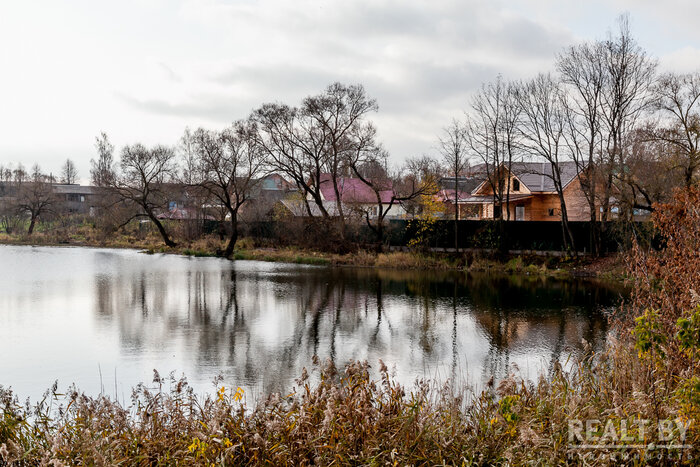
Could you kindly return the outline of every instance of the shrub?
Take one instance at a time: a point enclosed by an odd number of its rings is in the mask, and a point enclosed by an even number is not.
[[[236,242],[235,249],[238,250],[250,250],[255,248],[255,243],[253,239],[249,237],[242,237],[244,238],[239,238]]]

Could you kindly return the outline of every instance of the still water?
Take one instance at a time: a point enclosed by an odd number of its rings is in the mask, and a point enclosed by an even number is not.
[[[87,394],[105,393],[127,401],[132,387],[140,382],[151,383],[154,368],[162,374],[185,375],[198,392],[212,390],[212,380],[220,374],[226,387],[244,387],[249,402],[266,393],[291,390],[303,367],[310,367],[314,354],[342,365],[352,359],[366,359],[375,366],[381,357],[404,384],[423,377],[442,380],[453,378],[478,390],[492,377],[497,380],[512,371],[531,379],[583,349],[583,339],[600,348],[607,336],[606,314],[619,302],[622,292],[619,287],[598,283],[525,277],[327,267],[144,254],[128,250],[0,246],[0,386],[11,387],[21,397],[38,398],[56,379],[61,390],[74,383]]]

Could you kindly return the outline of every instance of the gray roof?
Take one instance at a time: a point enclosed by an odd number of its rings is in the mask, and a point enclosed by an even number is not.
[[[480,177],[457,177],[457,191],[462,192],[470,193],[478,186],[482,183],[483,179]],[[454,190],[455,186],[455,177],[442,177],[439,182],[439,187],[442,189],[449,189]]]
[[[552,165],[548,162],[519,162],[512,165],[512,173],[533,192],[551,192],[555,191],[555,186],[552,177]],[[558,163],[558,167],[561,175],[561,181],[563,187],[567,186],[577,175],[577,167],[575,162],[571,161],[567,161]]]
[[[61,194],[74,194],[89,195],[96,194],[97,191],[97,187],[89,186],[83,186],[76,184],[54,184],[53,187],[54,193]]]
[[[513,162],[511,166],[512,173],[532,192],[552,192],[556,191],[552,177],[552,168],[550,162]],[[565,187],[577,176],[577,164],[573,161],[565,161],[558,164],[561,175],[562,186]],[[484,178],[486,173],[484,164],[480,164],[472,169],[473,173],[481,173]]]

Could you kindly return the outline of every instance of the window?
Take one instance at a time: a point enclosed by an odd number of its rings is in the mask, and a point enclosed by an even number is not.
[[[516,221],[524,221],[525,215],[525,206],[523,205],[517,205],[515,209],[515,217]]]
[[[520,191],[520,184],[519,180],[515,179],[513,179],[512,184],[512,190],[515,191]]]
[[[496,205],[495,207],[494,205],[494,211],[493,209],[494,214],[493,218],[496,219],[500,219],[501,217],[501,212],[502,209],[500,205]]]
[[[555,211],[554,208],[549,208],[548,210],[548,214],[551,218],[552,217],[555,215]]]
[[[460,218],[465,218],[470,219],[479,218],[481,213],[481,205],[473,204],[468,204],[461,207],[461,212]]]

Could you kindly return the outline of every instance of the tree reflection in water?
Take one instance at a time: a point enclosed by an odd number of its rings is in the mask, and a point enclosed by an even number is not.
[[[197,374],[187,376],[206,381],[220,371],[230,384],[245,386],[258,394],[291,389],[303,366],[310,366],[314,354],[342,366],[352,359],[367,359],[374,365],[379,358],[396,367],[397,376],[405,382],[424,376],[452,377],[477,386],[492,378],[498,380],[512,371],[515,363],[523,376],[534,378],[538,372],[552,370],[555,361],[564,363],[571,353],[581,351],[583,338],[597,348],[603,344],[607,331],[604,311],[616,304],[623,291],[609,285],[580,281],[566,281],[534,277],[314,267],[240,261],[232,263],[215,260],[185,260],[185,267],[150,272],[146,262],[143,267],[117,267],[118,273],[101,274],[95,279],[96,315],[117,325],[121,345],[129,354],[158,354],[159,349],[176,349],[187,356]]]

